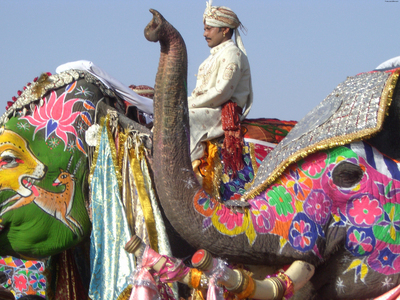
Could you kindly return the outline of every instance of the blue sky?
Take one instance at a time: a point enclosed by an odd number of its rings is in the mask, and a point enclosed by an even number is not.
[[[233,9],[247,29],[247,35],[242,35],[251,65],[254,95],[254,104],[249,118],[267,117],[289,120],[299,120],[330,93],[340,83],[350,76],[373,69],[382,62],[400,54],[400,42],[398,26],[400,2],[390,2],[383,0],[314,0],[214,0],[214,5],[224,5]],[[143,35],[144,28],[151,19],[149,8],[157,9],[172,24],[180,31],[187,45],[189,59],[188,88],[190,93],[194,87],[198,65],[209,55],[209,49],[203,37],[202,15],[205,7],[205,0],[109,0],[70,0],[66,1],[22,0],[14,1],[0,0],[0,39],[1,43],[0,66],[0,114],[4,113],[6,104],[24,85],[42,72],[48,71],[54,73],[57,66],[66,62],[82,59],[91,60],[123,83],[154,85],[159,56],[159,45],[147,41]]]

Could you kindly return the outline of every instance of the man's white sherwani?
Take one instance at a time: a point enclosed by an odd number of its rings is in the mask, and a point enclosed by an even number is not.
[[[232,40],[229,40],[211,49],[211,55],[200,65],[197,77],[196,87],[188,99],[190,128],[191,134],[190,144],[191,158],[193,161],[202,157],[204,152],[205,146],[202,142],[222,136],[224,133],[221,122],[221,106],[229,100],[238,104],[244,111],[241,117],[241,121],[246,117],[251,107],[253,98],[250,69],[249,63],[247,57],[235,44]]]

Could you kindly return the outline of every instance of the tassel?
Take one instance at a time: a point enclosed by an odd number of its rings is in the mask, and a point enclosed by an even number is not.
[[[244,145],[243,136],[241,132],[241,127],[239,115],[242,113],[242,109],[235,103],[230,100],[222,106],[221,117],[222,125],[225,135],[222,151],[223,158],[225,171],[227,174],[230,169],[235,177],[237,172],[243,168],[244,164],[242,154],[242,149]]]

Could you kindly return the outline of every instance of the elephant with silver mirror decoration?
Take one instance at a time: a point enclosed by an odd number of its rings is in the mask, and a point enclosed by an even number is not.
[[[161,57],[155,85],[153,143],[152,158],[141,147],[147,138],[132,135],[132,127],[126,137],[122,127],[135,124],[118,114],[104,121],[95,152],[86,143],[83,134],[93,122],[95,106],[120,108],[121,102],[101,85],[92,86],[97,96],[76,97],[77,88],[90,84],[81,80],[91,77],[83,72],[70,70],[63,74],[44,77],[25,91],[2,119],[4,137],[1,163],[2,169],[14,170],[12,179],[2,176],[1,211],[0,254],[30,257],[50,256],[78,244],[89,235],[91,225],[88,211],[92,214],[93,230],[111,232],[96,224],[96,215],[105,211],[92,208],[105,195],[120,194],[118,210],[132,232],[124,231],[125,238],[136,229],[124,208],[134,209],[126,200],[133,190],[127,189],[121,170],[126,169],[124,153],[139,149],[129,159],[129,171],[124,173],[144,182],[138,171],[148,168],[138,161],[146,155],[152,161],[150,165],[157,195],[164,214],[181,237],[196,249],[203,249],[233,264],[266,265],[273,272],[299,261],[315,269],[315,274],[290,299],[366,299],[382,295],[399,284],[400,239],[398,235],[400,177],[397,161],[400,157],[399,136],[400,98],[397,69],[359,74],[344,81],[314,110],[301,121],[282,142],[278,144],[260,165],[248,158],[248,166],[252,165],[256,178],[246,181],[231,200],[223,197],[232,180],[226,173],[218,182],[219,190],[204,189],[198,182],[193,171],[188,151],[187,64],[186,50],[182,37],[158,12],[152,10],[153,19],[145,30],[146,39],[161,43]],[[67,191],[60,177],[70,178],[73,196],[69,202],[56,196]],[[112,298],[127,286],[115,280],[116,288],[106,292]],[[100,266],[91,281],[103,282]],[[154,250],[160,239],[150,235],[149,243]],[[152,190],[135,183],[138,194]],[[110,182],[104,179],[111,169],[115,175]],[[50,103],[62,107],[62,112],[48,108]],[[252,146],[246,144],[244,151],[250,158]],[[147,128],[137,127],[136,131],[151,135]],[[46,153],[58,149],[56,160]],[[95,260],[98,265],[111,260],[107,258]],[[126,265],[134,264],[128,254],[125,258]],[[104,157],[113,158],[101,163],[97,160]],[[89,183],[97,186],[89,192]],[[44,194],[55,201],[40,198]],[[148,222],[145,229],[155,228]],[[104,97],[103,106],[97,103]],[[135,147],[128,148],[121,141]],[[43,238],[43,227],[48,231]],[[63,76],[72,80],[62,81]],[[92,207],[88,209],[89,197]],[[219,162],[216,154],[214,163]],[[112,275],[122,276],[123,272]]]

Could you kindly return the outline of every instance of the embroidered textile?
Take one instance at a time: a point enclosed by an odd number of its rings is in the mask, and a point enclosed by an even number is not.
[[[103,126],[101,135],[101,139],[97,150],[98,154],[91,182],[91,193],[93,217],[93,228],[91,236],[91,270],[92,276],[89,291],[89,297],[93,300],[103,300],[116,299],[124,290],[128,284],[128,277],[135,268],[134,257],[124,250],[124,246],[131,236],[121,202],[119,184],[117,178],[113,157],[115,158],[115,149],[113,149],[113,140],[110,141],[107,126]]]
[[[10,290],[14,295],[18,299],[25,295],[39,295],[44,297],[46,288],[47,280],[43,274],[45,267],[44,263],[40,261],[23,260],[10,256],[2,256],[0,259],[0,272],[3,272],[7,277],[7,279],[1,286]]]
[[[241,124],[244,129],[244,137],[248,139],[254,139],[260,141],[277,144],[286,136],[297,123],[297,121],[286,121],[275,119],[261,118],[263,119],[245,119]]]
[[[202,172],[204,175],[203,185],[206,191],[221,202],[229,200],[238,200],[252,184],[259,166],[265,157],[272,151],[272,147],[260,144],[249,143],[245,141],[242,151],[243,167],[237,172],[237,176],[231,178],[231,176],[224,171],[224,164],[222,152],[223,140],[209,142],[207,150],[208,155],[206,169]]]

